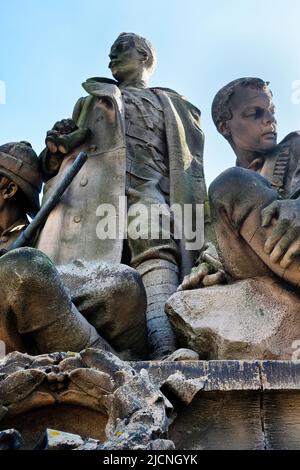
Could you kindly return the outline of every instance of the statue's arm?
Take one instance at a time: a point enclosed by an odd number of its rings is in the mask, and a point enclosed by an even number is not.
[[[63,159],[59,156],[55,154],[51,154],[48,149],[47,146],[41,153],[39,156],[40,166],[40,167],[44,182],[48,181],[50,179],[55,176],[58,172]]]
[[[78,120],[82,110],[85,98],[84,97],[80,97],[82,98],[79,98],[74,107],[72,115],[72,119],[77,125],[78,121]]]
[[[67,153],[62,153],[56,149],[55,142],[55,138],[72,133],[78,129],[77,124],[82,108],[84,102],[84,98],[79,98],[75,105],[72,115],[72,119],[64,119],[55,123],[52,129],[47,132],[46,139],[47,146],[41,153],[39,157],[40,161],[40,165],[44,181],[47,181],[58,173],[62,162],[66,154]]]
[[[264,246],[264,250],[270,257],[273,262],[278,262],[283,269],[287,269],[296,257],[300,256],[300,135],[294,137],[291,144],[292,148],[292,155],[296,168],[293,173],[294,190],[289,199],[278,199],[262,210],[262,226],[272,228]]]

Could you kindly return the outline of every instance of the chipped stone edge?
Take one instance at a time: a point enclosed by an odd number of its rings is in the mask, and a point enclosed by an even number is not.
[[[175,449],[172,441],[167,440],[168,427],[171,421],[170,416],[173,410],[171,403],[166,399],[157,386],[152,383],[146,370],[137,371],[130,365],[110,353],[94,349],[89,349],[76,353],[55,353],[38,356],[31,356],[17,352],[13,352],[0,361],[0,421],[5,417],[16,415],[44,406],[50,406],[54,403],[76,405],[92,409],[108,415],[108,422],[105,430],[107,439],[103,444],[99,444],[96,450],[129,449],[135,450],[164,449]]]

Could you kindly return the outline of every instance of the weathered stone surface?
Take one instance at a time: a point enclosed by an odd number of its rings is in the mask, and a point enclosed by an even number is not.
[[[182,372],[175,372],[173,375],[169,376],[163,386],[163,390],[167,389],[178,398],[187,405],[192,401],[195,396],[200,390],[204,388],[205,382],[200,379],[194,378],[196,379],[189,379],[188,381]]]
[[[82,450],[96,450],[100,442],[94,439],[85,439],[78,435],[73,434],[59,431],[60,430],[47,429],[44,438],[44,448],[48,450],[75,450],[73,449]]]
[[[300,361],[298,360],[296,361],[266,361],[262,362],[261,367],[261,373],[260,373],[262,385],[263,390],[267,391],[272,390],[282,390],[286,389],[291,390],[300,390]]]
[[[169,356],[165,359],[163,360],[168,361],[195,361],[199,359],[199,354],[192,350],[185,348],[180,348],[175,351]]]
[[[262,428],[261,394],[257,391],[245,391],[241,392],[227,391],[219,391],[217,392],[200,392],[195,398],[189,406],[182,409],[176,420],[170,428],[170,437],[175,443],[176,449],[211,450],[264,450],[264,434]]]
[[[8,355],[0,364],[1,389],[0,400],[1,418],[8,419],[31,410],[51,405],[52,409],[61,405],[75,405],[93,410],[99,413],[99,426],[103,425],[102,415],[107,413],[108,419],[106,426],[106,440],[104,444],[98,444],[99,449],[152,449],[152,443],[156,449],[174,448],[173,443],[166,440],[170,419],[173,409],[171,403],[166,399],[157,386],[152,383],[146,370],[135,371],[129,364],[124,362],[109,352],[91,349],[78,353],[49,355],[48,360],[27,355],[15,354]],[[88,443],[77,438],[62,436],[60,430],[54,432],[50,431],[46,434],[46,441],[49,448],[76,448]]]
[[[265,449],[282,450],[282,449],[289,450],[300,449],[300,395],[299,390],[290,391],[287,395],[283,390],[275,391],[268,391],[264,393],[263,401]]]
[[[167,313],[175,331],[183,346],[193,349],[200,354],[200,358],[211,359],[291,359],[293,352],[293,341],[300,339],[299,296],[273,279],[264,277],[240,281],[230,285],[217,286],[189,291],[182,291],[175,294],[169,299],[167,306]]]
[[[0,422],[0,430],[10,429],[14,429],[18,430],[22,437],[22,450],[41,449],[45,449],[45,432],[48,428],[71,434],[80,435],[83,439],[92,438],[102,443],[107,439],[105,431],[108,418],[107,414],[101,413],[91,408],[77,404],[60,404],[54,403],[49,405],[41,403],[41,407],[37,408],[32,408],[22,414],[10,415],[5,416]]]
[[[178,449],[298,449],[300,440],[300,362],[278,361],[190,361],[174,362],[156,361],[127,364],[127,374],[119,374],[118,381],[122,377],[124,387],[119,385],[108,401],[107,413],[111,419],[108,427],[106,417],[98,411],[83,406],[85,394],[81,394],[82,404],[55,404],[34,409],[20,416],[11,414],[16,407],[7,411],[0,423],[0,429],[17,429],[22,436],[22,449],[45,449],[47,445],[45,438],[45,429],[53,429],[60,440],[59,445],[71,449],[94,450],[131,449],[166,450],[174,448],[173,441]],[[184,391],[192,392],[188,399],[196,391],[188,386],[196,383],[202,387],[188,406],[178,406],[176,419],[172,419],[174,415],[172,406],[166,396],[176,405],[179,399],[184,403]],[[89,361],[98,366],[96,370],[108,373],[110,357],[103,358],[103,371],[99,355],[92,360],[93,350],[86,352]],[[66,368],[68,357],[62,360],[58,365],[70,370],[72,361],[76,369],[85,367],[79,354],[75,358],[71,356],[69,366]],[[162,389],[166,415],[161,412],[156,400],[158,388]],[[119,399],[124,403],[117,419],[117,414]],[[61,395],[62,391],[52,392],[55,397]],[[183,378],[183,383],[177,381],[179,375]],[[45,391],[51,382],[45,381]],[[130,416],[128,420],[122,418],[126,413]],[[147,379],[148,374],[152,385],[150,387]],[[36,360],[27,362],[36,365]],[[155,393],[150,392],[154,384]],[[28,436],[28,428],[33,436]],[[105,436],[105,425],[108,432]],[[164,431],[168,428],[168,434]]]
[[[261,377],[261,370],[266,362],[252,361],[240,361],[236,360],[224,361],[215,361],[194,361],[170,362],[161,361],[141,362],[134,362],[132,364],[136,370],[146,369],[152,382],[162,389],[171,377],[180,373],[183,375],[188,382],[196,379],[201,387],[198,389],[206,392],[217,391],[237,391],[256,390],[261,391],[263,385]],[[288,381],[293,370],[290,363],[282,363],[287,365],[285,368],[285,380]],[[276,371],[278,362],[274,362],[274,368]],[[283,378],[280,383],[285,389]],[[179,396],[180,390],[178,387],[177,396]]]
[[[287,361],[203,361],[171,363],[158,362],[138,363],[134,364],[135,369],[147,368],[152,381],[163,386],[162,390],[168,397],[168,392],[163,385],[172,372],[181,371],[188,380],[193,379],[203,380],[204,388],[198,392],[189,406],[181,407],[177,417],[170,427],[169,436],[173,441],[177,449],[252,449],[299,449],[300,435],[299,415],[300,405],[300,361],[295,362]]]

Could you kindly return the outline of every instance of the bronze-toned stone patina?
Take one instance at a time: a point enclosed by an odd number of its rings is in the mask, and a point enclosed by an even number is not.
[[[88,161],[48,219],[39,239],[38,248],[47,254],[57,265],[68,264],[75,258],[94,262],[125,263],[135,268],[142,276],[148,299],[147,322],[151,357],[164,357],[176,349],[174,336],[164,312],[165,301],[178,287],[180,279],[191,270],[199,251],[188,251],[185,246],[185,238],[179,241],[174,240],[173,234],[162,225],[155,227],[160,236],[156,239],[147,234],[149,224],[143,220],[140,239],[135,240],[129,233],[125,244],[122,236],[103,240],[96,237],[96,228],[99,221],[96,210],[100,204],[112,204],[116,210],[115,219],[121,228],[125,228],[126,211],[119,208],[120,197],[127,195],[128,210],[140,202],[149,212],[152,204],[164,204],[167,209],[165,216],[169,222],[172,217],[169,208],[171,204],[191,204],[195,215],[195,205],[204,203],[205,193],[202,156],[203,152],[203,134],[200,128],[200,111],[173,90],[147,87],[148,80],[155,66],[156,56],[150,41],[131,33],[121,33],[111,48],[109,66],[115,79],[90,78],[82,85],[89,95],[78,100],[74,108],[73,119],[60,121],[48,132],[46,140],[47,148],[40,157],[46,185],[46,193],[69,164],[80,149],[89,153]],[[128,225],[136,221],[137,215],[128,215]],[[77,150],[64,153],[73,146]],[[79,144],[85,136],[84,143]]]

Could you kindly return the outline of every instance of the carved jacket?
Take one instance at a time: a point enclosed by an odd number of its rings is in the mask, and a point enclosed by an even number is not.
[[[124,105],[120,89],[113,80],[94,78],[86,81],[83,86],[89,95],[79,99],[74,108],[73,117],[79,128],[90,128],[91,136],[87,141],[64,159],[57,174],[53,175],[45,184],[44,197],[61,176],[67,166],[71,164],[80,149],[87,151],[89,157],[87,161],[50,215],[40,235],[37,247],[43,251],[57,264],[65,264],[78,257],[87,261],[98,260],[114,263],[120,263],[123,249],[124,213],[119,206],[120,196],[125,196],[126,164],[126,145]],[[194,218],[196,205],[204,204],[206,196],[203,168],[203,152],[204,136],[200,126],[200,111],[179,94],[169,89],[153,88],[154,93],[158,96],[163,109],[167,142],[170,188],[170,204],[192,204]],[[120,236],[115,239],[98,239],[96,233],[97,224],[99,220],[97,213],[98,206],[105,203],[113,205],[116,209],[115,218]],[[180,242],[181,262],[181,276],[189,273],[199,252],[186,250],[184,237]],[[44,168],[48,153],[43,151],[42,164]]]

